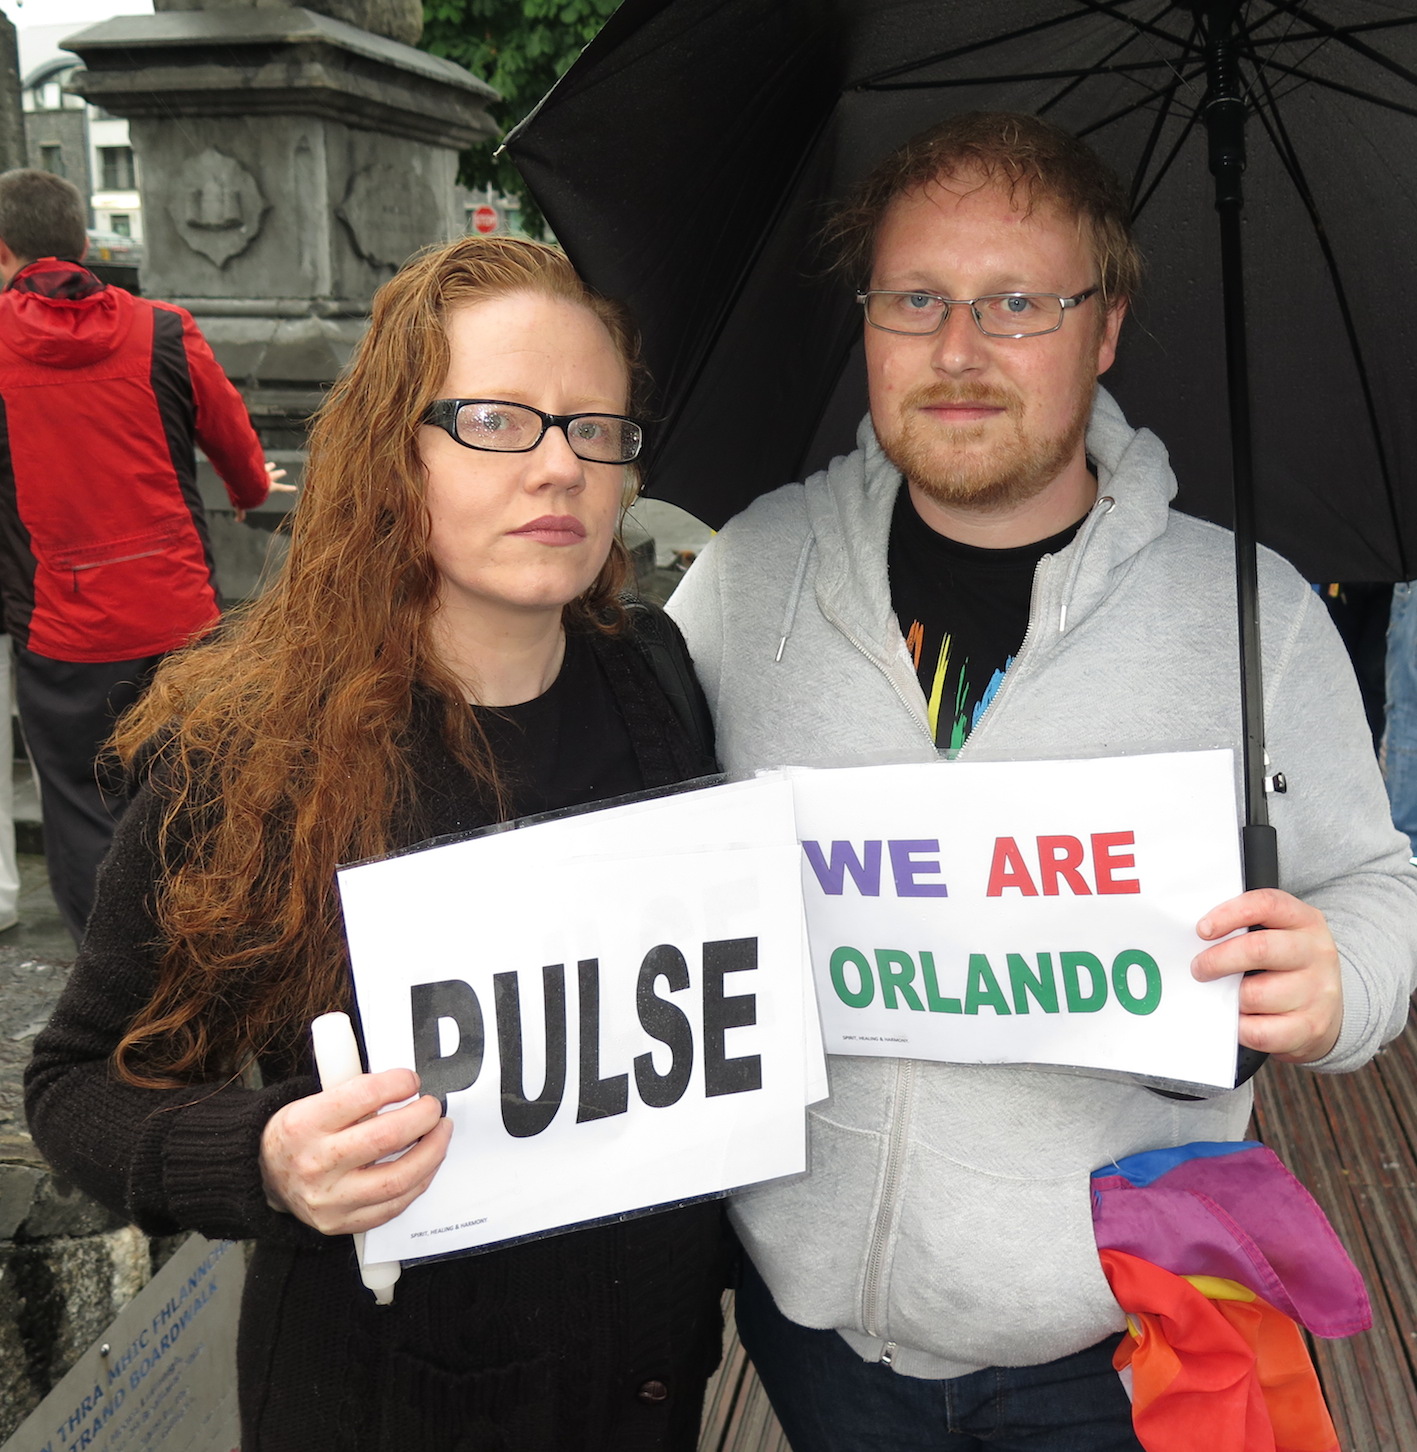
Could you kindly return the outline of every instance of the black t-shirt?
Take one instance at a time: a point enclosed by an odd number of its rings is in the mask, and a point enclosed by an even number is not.
[[[519,817],[602,800],[642,790],[645,786],[627,727],[602,668],[584,633],[568,630],[563,664],[554,682],[541,696],[517,705],[494,708],[474,707],[488,739],[511,802],[512,815]]]
[[[997,691],[1026,634],[1034,572],[1043,555],[1058,552],[1072,540],[1081,521],[1053,537],[1015,548],[995,549],[966,545],[935,532],[918,516],[907,487],[902,484],[893,515],[888,550],[888,571],[893,605],[926,698],[931,725],[938,748],[952,750],[961,747]]]

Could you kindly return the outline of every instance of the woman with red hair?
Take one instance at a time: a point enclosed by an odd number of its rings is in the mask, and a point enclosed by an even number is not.
[[[466,238],[416,258],[378,293],[368,334],[317,417],[288,559],[270,590],[201,643],[165,663],[149,695],[121,722],[114,747],[142,783],[101,874],[97,905],[69,985],[33,1056],[26,1100],[35,1139],[59,1171],[148,1231],[254,1240],[237,1355],[245,1452],[439,1448],[515,1452],[693,1448],[705,1380],[718,1360],[724,1241],[718,1204],[697,1205],[405,1271],[392,1306],[377,1306],[359,1283],[349,1235],[386,1222],[413,1200],[439,1170],[451,1129],[431,1095],[375,1115],[417,1093],[413,1072],[395,1069],[319,1092],[308,1051],[311,1018],[350,1005],[348,966],[334,884],[335,866],[510,818],[669,784],[713,769],[669,706],[619,604],[628,560],[614,533],[632,485],[641,429],[630,415],[634,336],[619,309],[589,291],[556,249],[520,240]]]

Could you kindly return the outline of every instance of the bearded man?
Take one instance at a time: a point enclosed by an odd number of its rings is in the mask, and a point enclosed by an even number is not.
[[[908,143],[879,167],[840,216],[838,231],[861,291],[870,405],[856,451],[813,478],[760,499],[711,542],[672,600],[714,712],[726,769],[885,758],[1066,757],[1240,745],[1232,548],[1228,532],[1169,510],[1176,484],[1160,441],[1130,427],[1096,380],[1111,364],[1139,265],[1120,184],[1082,143],[1034,117],[961,115]],[[732,1212],[751,1261],[739,1297],[740,1331],[797,1452],[989,1448],[1061,1452],[1137,1449],[1127,1396],[1111,1362],[1124,1321],[1099,1265],[1090,1216],[1088,1173],[1138,1151],[1244,1136],[1250,1087],[1190,1102],[1089,1073],[832,1056],[830,1098],[810,1111],[809,1174],[737,1195]],[[1319,600],[1281,559],[1260,560],[1270,753],[1290,789],[1271,803],[1286,890],[1251,891],[1207,913],[1193,972],[1201,980],[1250,972],[1239,991],[1241,1043],[1325,1071],[1355,1069],[1402,1028],[1417,966],[1417,879],[1390,821],[1351,670]]]

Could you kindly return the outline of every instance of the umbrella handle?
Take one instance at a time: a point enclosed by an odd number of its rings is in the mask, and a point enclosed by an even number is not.
[[[1242,828],[1242,852],[1246,890],[1279,886],[1277,836],[1275,828],[1267,822],[1263,824],[1249,823]],[[1236,1088],[1246,1082],[1262,1067],[1268,1055],[1253,1048],[1240,1046],[1237,1053]]]

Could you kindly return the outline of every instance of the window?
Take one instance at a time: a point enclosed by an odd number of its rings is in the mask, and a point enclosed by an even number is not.
[[[63,147],[55,142],[50,144],[41,144],[39,148],[41,169],[57,176],[63,177],[67,174],[63,156]]]
[[[128,146],[98,147],[102,188],[109,191],[134,189],[135,180],[133,150]]]
[[[109,230],[118,235],[126,238],[131,236],[131,218],[129,214],[112,213],[109,218]]]

